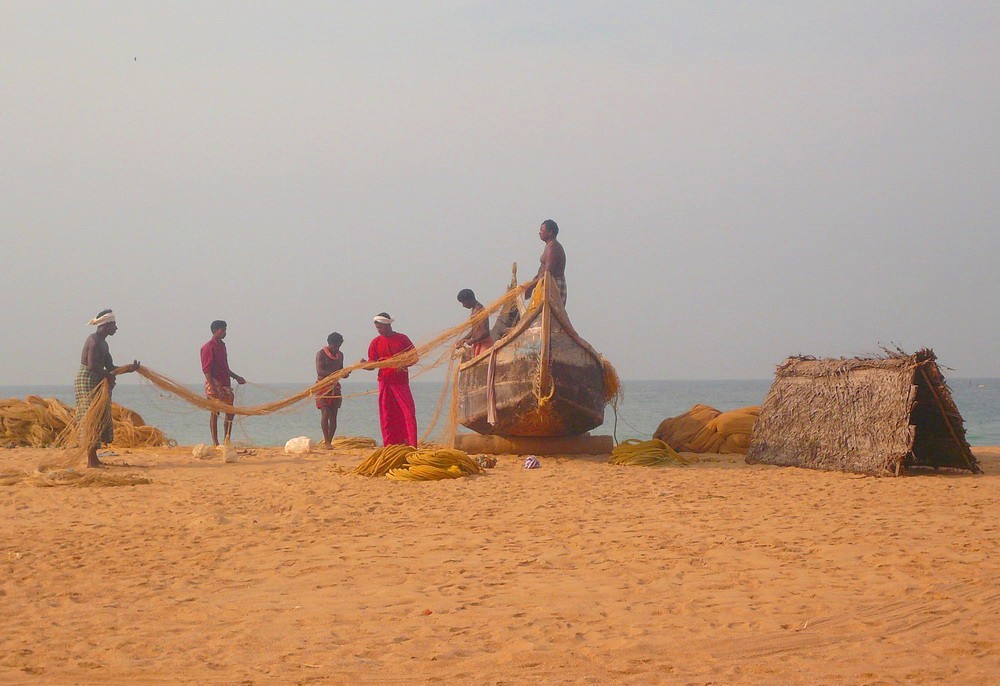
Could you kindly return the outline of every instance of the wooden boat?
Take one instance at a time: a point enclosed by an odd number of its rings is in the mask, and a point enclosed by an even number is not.
[[[560,437],[577,436],[601,425],[604,420],[605,395],[604,364],[600,355],[576,333],[565,311],[554,280],[546,274],[536,287],[530,304],[521,306],[520,316],[489,350],[459,365],[457,389],[458,421],[465,427],[484,435],[536,437]],[[502,328],[509,313],[502,312],[498,317]]]

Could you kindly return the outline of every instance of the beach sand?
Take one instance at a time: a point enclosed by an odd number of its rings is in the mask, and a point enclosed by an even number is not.
[[[523,470],[520,457],[506,456],[483,477],[414,484],[355,477],[345,472],[362,460],[362,452],[287,457],[278,449],[261,449],[233,464],[192,458],[190,448],[122,451],[120,458],[154,481],[147,485],[119,488],[42,488],[22,484],[0,488],[0,683],[465,684],[993,684],[1000,681],[1000,551],[998,547],[1000,448],[976,448],[986,475],[926,472],[894,479],[745,464],[736,455],[684,467],[612,467],[599,458],[541,458],[541,469]],[[0,466],[30,469],[55,453],[44,450],[0,450]]]

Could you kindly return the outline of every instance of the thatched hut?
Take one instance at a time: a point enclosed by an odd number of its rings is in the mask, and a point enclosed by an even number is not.
[[[898,475],[903,467],[945,467],[981,471],[966,439],[964,424],[931,349],[911,355],[887,351],[886,357],[869,359],[817,359],[809,357],[791,357],[778,367],[774,381],[762,405],[745,462],[881,475]]]

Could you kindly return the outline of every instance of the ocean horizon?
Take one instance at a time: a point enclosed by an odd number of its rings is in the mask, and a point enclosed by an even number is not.
[[[590,433],[612,435],[618,441],[634,438],[649,439],[661,420],[683,413],[699,402],[725,411],[762,402],[771,384],[771,379],[753,380],[623,380],[624,397],[616,415],[610,406],[606,410],[604,424]],[[146,423],[157,427],[181,446],[209,442],[208,413],[162,391],[146,382],[137,384],[119,384],[114,391],[114,401],[139,413]],[[1000,445],[1000,378],[956,378],[948,382],[964,422],[970,445]],[[304,435],[316,440],[320,438],[319,413],[311,399],[271,415],[236,418],[232,439],[241,445],[280,446],[291,438]],[[377,406],[377,387],[375,382],[348,381],[342,383],[346,398],[339,414],[337,435],[370,437],[380,440]],[[236,388],[236,402],[240,405],[255,405],[285,398],[305,388],[309,384],[281,383],[277,384],[249,384]],[[419,432],[423,436],[439,402],[442,385],[440,381],[415,380],[411,385],[417,409]],[[0,397],[24,398],[29,395],[55,398],[70,405],[75,403],[72,385],[0,386]],[[200,392],[202,384],[190,384],[190,388]],[[445,420],[442,416],[435,433],[441,429]]]

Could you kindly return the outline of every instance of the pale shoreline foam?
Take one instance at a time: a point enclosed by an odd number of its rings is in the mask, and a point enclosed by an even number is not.
[[[266,447],[234,464],[199,460],[186,448],[119,451],[152,484],[125,488],[0,487],[0,603],[5,615],[0,637],[0,683],[213,683],[686,684],[995,683],[1000,677],[1000,646],[995,625],[1000,608],[1000,561],[996,509],[1000,472],[1000,447],[975,448],[986,474],[924,472],[898,479],[743,464],[738,455],[686,467],[652,468],[611,467],[600,458],[542,458],[542,469],[523,471],[519,457],[507,456],[483,477],[416,484],[355,477],[343,472],[361,461],[364,451],[292,457]],[[2,466],[32,469],[50,450],[0,450]]]

